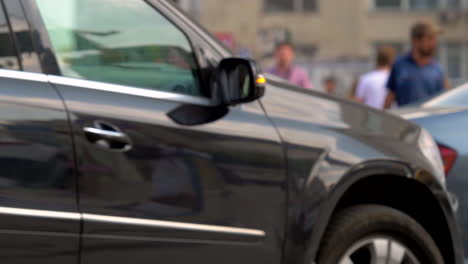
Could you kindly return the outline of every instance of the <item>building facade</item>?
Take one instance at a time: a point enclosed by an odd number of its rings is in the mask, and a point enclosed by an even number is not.
[[[265,63],[270,65],[272,53],[276,43],[287,40],[294,42],[299,54],[298,61],[307,67],[316,84],[320,87],[320,78],[328,74],[348,76],[347,87],[353,76],[372,67],[373,58],[378,45],[393,45],[400,53],[409,49],[409,30],[412,24],[421,19],[429,20],[445,28],[437,58],[454,84],[468,81],[468,0],[295,0],[247,0],[225,1],[215,0],[186,0],[197,6],[191,10],[198,10],[196,15],[200,22],[213,32],[230,36],[236,44],[232,47],[237,50],[248,50],[251,55]]]

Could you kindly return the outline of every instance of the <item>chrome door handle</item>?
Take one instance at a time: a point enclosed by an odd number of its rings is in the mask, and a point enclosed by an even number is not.
[[[92,127],[88,127],[82,128],[85,134],[87,139],[92,143],[97,146],[104,149],[117,152],[125,152],[131,150],[132,146],[132,142],[129,137],[114,126],[108,124],[102,125],[102,122],[95,122],[95,125],[100,128]]]
[[[128,138],[124,133],[120,132],[106,130],[90,127],[86,127],[83,129],[86,134],[92,134],[106,139],[115,140],[125,140]]]

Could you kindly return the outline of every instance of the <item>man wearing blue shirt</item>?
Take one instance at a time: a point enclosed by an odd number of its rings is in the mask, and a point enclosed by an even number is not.
[[[433,96],[442,92],[446,87],[446,81],[444,73],[440,65],[434,59],[437,48],[438,36],[443,31],[429,22],[418,22],[412,27],[411,31],[412,51],[397,60],[392,69],[387,85],[388,93],[385,104],[385,108],[389,108],[396,102],[400,106],[404,106]]]

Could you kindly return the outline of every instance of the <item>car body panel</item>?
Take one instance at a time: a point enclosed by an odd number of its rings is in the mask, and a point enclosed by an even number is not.
[[[211,100],[200,100],[173,94],[135,92],[134,87],[123,87],[58,77],[60,72],[45,29],[33,0],[21,0],[30,20],[37,52],[41,61],[42,70],[64,99],[70,113],[70,122],[76,149],[76,168],[80,193],[80,213],[83,223],[80,257],[83,263],[118,262],[150,263],[157,262],[180,263],[190,261],[201,262],[246,263],[313,263],[322,238],[336,205],[348,188],[361,179],[383,173],[414,179],[417,171],[432,167],[418,146],[419,128],[398,118],[359,105],[322,94],[297,88],[271,77],[264,97],[260,101],[233,107],[219,120],[194,126],[183,126],[170,117],[174,110],[184,111],[211,108]],[[212,72],[221,58],[233,56],[213,38],[167,1],[148,0],[190,37],[202,72]],[[132,149],[111,152],[89,142],[83,130],[97,122],[104,122],[118,128],[131,138]],[[454,255],[460,256],[453,209],[441,179],[430,177],[418,180],[430,189],[441,204],[453,239]],[[171,181],[165,170],[179,175],[179,181]],[[187,118],[193,117],[193,113],[187,112]]]
[[[47,82],[45,75],[23,73],[5,70],[0,70],[0,165],[1,169],[0,176],[0,258],[6,263],[74,263],[78,260],[79,244],[80,218],[78,214],[73,150],[67,115],[62,100],[54,89]]]
[[[76,86],[55,84],[62,95],[70,112],[77,153],[80,191],[80,207],[84,215],[82,260],[88,263],[100,263],[105,259],[114,263],[126,263],[131,259],[139,263],[150,263],[156,259],[163,262],[184,263],[194,258],[201,262],[211,262],[217,257],[224,256],[223,263],[236,263],[253,260],[257,263],[279,263],[284,235],[286,204],[286,192],[284,188],[286,179],[285,163],[279,137],[257,102],[230,109],[224,118],[212,123],[192,127],[179,125],[170,118],[167,114],[185,105],[175,101],[128,95],[118,91],[112,92],[84,87],[85,82],[77,82]],[[96,120],[111,124],[119,128],[131,138],[133,147],[127,152],[112,152],[90,143],[82,128],[93,127]],[[196,228],[186,228],[185,224],[197,224]],[[247,229],[247,233],[241,230],[229,231],[233,228]]]
[[[428,164],[425,157],[417,151],[408,151],[408,148],[418,149],[418,136],[421,131],[419,127],[404,120],[360,105],[323,94],[293,87],[269,75],[270,81],[265,96],[261,101],[269,117],[277,128],[285,145],[288,162],[288,176],[290,192],[289,199],[287,259],[293,263],[307,262],[314,259],[320,245],[321,238],[340,199],[353,184],[367,177],[382,175],[393,175],[397,177],[403,177],[419,181],[427,186],[431,186],[431,191],[436,195],[443,194],[439,198],[440,205],[450,222],[453,241],[459,241],[458,230],[451,201],[444,197],[446,191],[442,181],[434,176],[424,180],[416,178],[416,172],[422,168],[427,168]],[[461,260],[461,246],[457,246],[454,253]],[[306,251],[297,250],[306,247]]]

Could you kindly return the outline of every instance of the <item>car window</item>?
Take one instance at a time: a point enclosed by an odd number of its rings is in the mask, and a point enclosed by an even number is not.
[[[195,58],[189,41],[182,31],[144,1],[140,0],[38,0],[36,1],[48,32],[63,76],[164,91],[198,96],[202,95],[197,77]]]
[[[21,68],[17,55],[17,51],[15,49],[14,43],[11,34],[8,21],[3,10],[0,8],[0,68],[14,70],[20,70]]]

